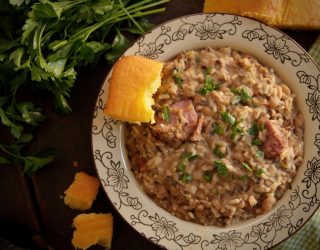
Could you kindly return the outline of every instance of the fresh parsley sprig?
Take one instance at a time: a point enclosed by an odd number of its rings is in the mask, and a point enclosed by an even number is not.
[[[65,0],[58,1],[50,0],[0,0],[1,23],[0,28],[0,119],[3,127],[7,128],[12,137],[7,140],[0,139],[0,163],[17,163],[24,164],[24,172],[30,174],[53,160],[53,152],[47,150],[37,154],[28,154],[26,147],[32,140],[32,136],[28,137],[45,118],[38,96],[44,95],[53,97],[54,105],[59,112],[67,114],[71,112],[71,108],[68,102],[70,92],[76,81],[78,68],[94,65],[103,57],[111,64],[116,60],[131,43],[122,33],[126,32],[141,35],[152,26],[144,17],[148,15],[164,11],[165,9],[156,7],[170,1],[166,0]],[[30,97],[27,101],[20,98],[26,91]]]

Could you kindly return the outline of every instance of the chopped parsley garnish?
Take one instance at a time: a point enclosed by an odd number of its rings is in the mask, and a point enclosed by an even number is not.
[[[207,182],[211,182],[212,178],[212,172],[208,171],[205,171],[203,175],[203,179]]]
[[[226,176],[228,173],[228,169],[224,163],[220,161],[214,161],[214,165],[219,175],[224,176]]]
[[[201,87],[200,94],[204,96],[205,95],[212,91],[216,88],[216,84],[213,81],[212,77],[210,75],[206,75],[205,78],[205,82],[203,87],[202,88]]]
[[[164,106],[162,112],[162,116],[164,121],[168,123],[170,120],[170,112],[168,106]]]
[[[192,180],[192,176],[190,174],[186,173],[184,173],[180,178],[180,180],[184,183],[188,182]]]
[[[197,65],[199,65],[201,61],[201,58],[198,56],[196,56],[195,59]]]
[[[243,131],[243,129],[236,126],[232,126],[230,134],[231,139],[234,140],[238,135],[240,136],[244,134]]]
[[[248,179],[248,175],[246,174],[243,175],[239,177],[241,178],[239,179],[243,180],[247,180]]]
[[[182,174],[179,179],[180,180],[184,183],[185,183],[192,180],[192,176],[188,173],[186,171],[186,165],[182,163],[180,165],[179,163],[178,170],[179,168],[179,172],[183,173]]]
[[[205,74],[207,75],[211,74],[212,69],[213,68],[209,66],[209,67],[206,68],[206,70]]]
[[[260,139],[258,138],[256,138],[252,140],[252,145],[260,146],[262,143]]]
[[[244,167],[247,171],[252,172],[252,170],[250,166],[249,165],[249,164],[242,162],[243,169]]]
[[[255,155],[258,157],[264,157],[264,152],[259,150],[258,150]]]
[[[232,140],[236,140],[235,139],[238,135],[241,136],[244,134],[242,128],[238,126],[242,121],[242,119],[238,120],[232,115],[226,111],[224,112],[222,112],[221,115],[223,121],[231,126],[230,136]]]
[[[252,125],[248,130],[248,132],[250,135],[257,136],[259,132],[259,125],[257,123],[253,123]]]
[[[175,83],[177,85],[180,87],[182,87],[183,80],[180,74],[178,73],[174,73],[173,76],[172,76]]]
[[[240,103],[245,104],[246,104],[251,100],[252,96],[248,93],[247,89],[243,88],[242,89],[230,88],[230,89],[236,96],[236,98],[233,104],[240,102]]]
[[[216,134],[220,136],[222,136],[224,134],[224,130],[223,130],[222,126],[218,125],[220,124],[215,123],[212,125],[214,134]]]
[[[178,166],[179,171],[184,173],[186,170],[186,165],[181,163],[180,165],[179,163],[179,168]]]
[[[260,168],[256,170],[255,173],[256,176],[261,176],[262,173],[265,173],[265,169],[264,168]]]
[[[221,158],[222,158],[226,155],[220,150],[221,146],[217,144],[213,150],[213,154],[218,157]]]
[[[195,160],[199,155],[198,154],[194,154],[190,152],[183,152],[180,157],[182,160],[191,161]]]
[[[221,115],[222,120],[227,123],[231,125],[233,125],[236,121],[235,117],[226,111],[224,112],[222,112]]]

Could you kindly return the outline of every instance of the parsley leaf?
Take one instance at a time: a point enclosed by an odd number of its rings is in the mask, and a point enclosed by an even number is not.
[[[247,171],[252,172],[252,170],[248,163],[246,163],[242,162],[243,169],[244,167]]]
[[[190,174],[187,173],[183,174],[180,178],[180,180],[184,183],[190,182],[192,180],[192,176]]]
[[[235,101],[234,99],[233,104],[235,104],[239,102],[241,102],[243,104],[247,104],[252,98],[253,97],[249,94],[247,89],[243,88],[242,89],[230,88],[230,89],[233,93],[237,95]]]
[[[265,169],[264,168],[260,168],[256,170],[254,174],[257,176],[261,176],[262,173],[265,173]]]
[[[256,138],[252,140],[252,145],[260,146],[262,143],[260,139],[258,138]]]
[[[212,178],[212,172],[208,171],[205,171],[203,174],[203,179],[207,182],[211,182]]]
[[[0,143],[1,158],[0,163],[12,162],[24,164],[24,172],[30,174],[52,161],[54,155],[28,154],[25,146],[31,141],[32,137],[26,135],[33,131],[45,118],[41,108],[36,105],[43,93],[53,99],[55,108],[61,113],[66,114],[72,112],[68,102],[72,88],[76,82],[77,70],[89,65],[93,68],[104,55],[108,63],[114,63],[123,52],[127,48],[132,44],[123,34],[124,29],[127,33],[138,34],[144,33],[152,25],[142,17],[164,11],[165,9],[156,7],[170,1],[166,0],[157,1],[153,0],[130,1],[124,0],[115,1],[105,0],[63,0],[59,1],[47,0],[36,1],[32,0],[10,0],[1,2],[0,39],[0,121],[12,136],[8,139],[12,144]],[[17,100],[21,97],[28,97],[27,101]],[[112,44],[106,42],[111,40]]]
[[[164,106],[162,112],[162,116],[165,122],[168,122],[166,123],[170,122],[170,111],[168,107],[169,106]]]
[[[253,123],[252,125],[248,130],[248,132],[250,135],[257,136],[259,132],[259,127],[257,123]]]
[[[217,89],[218,87],[219,86],[215,83],[214,82],[211,76],[210,75],[206,75],[205,77],[205,81],[203,86],[200,91],[200,94],[204,96],[210,92]]]
[[[222,120],[227,123],[231,125],[234,125],[236,121],[235,117],[228,112],[226,111],[224,112],[222,112],[221,115]]]
[[[220,176],[227,176],[228,172],[228,169],[224,163],[220,161],[214,161],[214,165],[217,171]]]
[[[213,127],[213,132],[218,135],[221,136],[224,134],[224,130],[223,130],[222,126],[217,123],[215,123],[211,126]]]
[[[255,155],[258,157],[264,157],[264,152],[259,150],[258,150]]]
[[[217,144],[213,150],[213,154],[218,157],[221,158],[222,158],[226,155],[220,150],[221,146]]]
[[[174,73],[173,76],[172,76],[175,83],[177,85],[181,88],[182,86],[183,80],[180,74],[181,73]]]

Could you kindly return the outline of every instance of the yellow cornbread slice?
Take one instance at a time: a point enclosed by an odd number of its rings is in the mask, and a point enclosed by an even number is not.
[[[204,7],[204,13],[218,12],[242,15],[245,16],[257,19],[266,23],[280,28],[297,29],[320,29],[320,0],[249,0],[205,0]]]
[[[206,0],[204,6],[204,12],[206,13],[213,12],[217,12],[241,15],[257,19],[264,22],[271,24],[277,23],[278,15],[278,11],[282,9],[283,0],[226,0],[220,1],[222,0]]]
[[[77,249],[86,249],[96,244],[105,247],[105,249],[110,249],[112,240],[113,230],[113,219],[112,214],[108,213],[109,214],[99,214],[92,213],[88,214],[80,214],[73,219],[73,225],[75,229],[72,240],[72,245]]]
[[[277,24],[281,28],[285,28],[308,29],[320,29],[320,0],[286,0],[283,10],[282,16],[282,20]]]
[[[152,96],[161,85],[161,72],[163,65],[163,63],[142,57],[138,56],[127,56],[120,59],[114,66],[109,87],[107,102],[104,110],[105,114],[115,119],[135,123],[148,122],[154,123],[154,111],[152,108],[154,101]]]
[[[92,176],[89,175],[83,172],[80,172],[76,173],[75,178],[73,182],[64,193],[65,193],[64,202],[66,205],[73,209],[85,210],[91,208],[91,206],[97,195],[99,187],[99,181],[96,177]]]

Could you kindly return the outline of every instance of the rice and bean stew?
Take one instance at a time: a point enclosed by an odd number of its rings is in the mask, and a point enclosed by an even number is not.
[[[155,95],[156,124],[128,125],[126,145],[133,173],[145,192],[160,206],[181,219],[204,225],[227,226],[268,212],[290,186],[302,161],[304,148],[303,138],[304,128],[304,120],[295,103],[294,95],[273,69],[263,66],[253,56],[226,47],[218,49],[208,47],[203,49],[186,51],[166,63],[162,71],[162,84]]]

